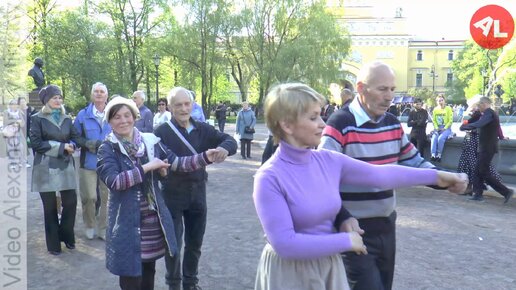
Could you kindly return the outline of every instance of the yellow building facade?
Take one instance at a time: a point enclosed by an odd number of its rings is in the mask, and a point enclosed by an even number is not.
[[[341,69],[345,77],[340,82],[341,86],[355,89],[356,77],[363,64],[376,60],[387,63],[394,69],[397,79],[396,95],[405,95],[410,88],[426,88],[436,93],[445,92],[448,84],[453,81],[453,73],[451,69],[452,60],[456,58],[464,45],[464,40],[434,40],[418,39],[417,35],[408,34],[407,19],[403,15],[403,7],[398,7],[391,12],[387,11],[386,14],[392,14],[392,17],[375,17],[373,13],[375,7],[370,3],[374,1],[354,0],[343,1],[335,0],[327,0],[328,10],[334,15],[341,26],[349,32],[351,39],[351,45],[350,54],[342,63]]]

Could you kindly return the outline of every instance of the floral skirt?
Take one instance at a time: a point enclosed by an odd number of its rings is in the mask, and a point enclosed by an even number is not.
[[[464,138],[462,146],[462,151],[460,157],[457,171],[462,173],[466,173],[468,176],[470,184],[473,184],[478,177],[475,171],[477,167],[478,154],[477,150],[478,150],[479,137],[478,133],[468,133]],[[491,164],[489,168],[490,171],[495,178],[500,181],[502,180],[500,175]]]

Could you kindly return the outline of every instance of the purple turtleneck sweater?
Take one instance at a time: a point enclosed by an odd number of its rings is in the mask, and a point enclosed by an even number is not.
[[[384,189],[388,189],[418,185],[435,185],[437,181],[437,171],[433,169],[425,169],[413,168],[395,165],[372,165],[349,157],[343,154],[323,149],[315,150],[298,148],[282,141],[275,153],[257,172],[255,176],[253,197],[259,219],[269,242],[280,257],[288,259],[308,259],[324,257],[350,250],[351,242],[347,233],[336,233],[333,224],[335,218],[341,207],[341,199],[339,193],[339,184],[365,185]]]

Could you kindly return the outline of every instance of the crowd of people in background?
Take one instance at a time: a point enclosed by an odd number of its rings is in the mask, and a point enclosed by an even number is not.
[[[257,270],[255,289],[309,289],[392,289],[396,251],[396,229],[395,188],[414,185],[426,185],[456,193],[470,194],[472,200],[481,201],[486,185],[493,187],[508,203],[514,191],[505,186],[491,163],[499,140],[505,140],[498,117],[491,107],[491,101],[483,96],[466,110],[462,105],[448,106],[444,94],[436,97],[437,107],[427,109],[420,98],[409,104],[393,104],[396,77],[391,67],[379,61],[364,65],[357,79],[356,93],[346,87],[341,91],[339,104],[329,101],[309,86],[299,83],[280,84],[270,89],[264,104],[264,116],[270,135],[254,182],[253,195],[257,214],[267,238]],[[42,201],[47,252],[56,256],[62,253],[62,242],[68,250],[75,250],[75,218],[79,191],[86,239],[98,238],[106,242],[106,265],[108,270],[119,278],[120,289],[153,289],[156,260],[165,257],[166,281],[170,290],[200,290],[198,273],[204,235],[207,225],[207,165],[224,161],[238,150],[238,139],[242,159],[253,159],[251,147],[255,138],[257,119],[254,108],[245,100],[236,112],[235,138],[224,132],[230,106],[221,101],[212,109],[218,127],[208,123],[202,107],[196,101],[195,92],[182,87],[173,88],[166,98],[158,99],[155,114],[146,106],[147,96],[144,91],[135,91],[130,98],[109,95],[107,85],[97,81],[91,88],[90,102],[72,119],[64,109],[62,90],[56,85],[45,86],[38,93],[43,108],[39,111],[32,110],[23,97],[11,101],[4,113],[4,137],[11,131],[29,144],[34,154],[33,164],[17,164],[32,168],[31,192],[38,192]],[[450,127],[455,119],[470,118],[460,128],[467,131],[456,174],[437,170],[448,139],[454,136]],[[408,117],[409,136],[405,135],[399,120],[400,115]],[[76,150],[80,150],[78,169],[73,159]],[[427,126],[433,126],[432,132],[427,135]],[[424,149],[430,143],[429,153]]]

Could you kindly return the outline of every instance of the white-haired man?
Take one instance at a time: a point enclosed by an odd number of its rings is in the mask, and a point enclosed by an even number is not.
[[[201,248],[206,225],[207,212],[206,197],[206,169],[202,169],[188,173],[169,172],[166,180],[163,184],[164,199],[172,215],[178,247],[180,250],[183,244],[182,236],[184,231],[185,245],[184,249],[183,264],[181,268],[181,259],[179,255],[172,257],[167,255],[165,259],[167,268],[166,281],[171,290],[179,290],[182,282],[184,290],[198,290],[198,265],[201,253]],[[160,137],[163,143],[178,156],[188,156],[211,149],[217,148],[219,152],[215,158],[215,162],[223,162],[228,155],[236,154],[237,142],[229,135],[218,131],[207,123],[195,121],[191,116],[193,99],[189,91],[181,87],[176,87],[169,93],[168,100],[169,108],[172,113],[172,120],[160,125],[154,132],[156,136]]]
[[[78,114],[74,122],[74,126],[79,134],[83,137],[89,140],[86,144],[87,146],[81,148],[80,158],[79,181],[79,189],[82,205],[83,221],[86,227],[85,234],[87,239],[93,239],[96,231],[99,238],[105,240],[108,189],[104,183],[99,180],[96,173],[97,154],[97,150],[101,143],[111,131],[111,127],[107,122],[103,122],[104,112],[108,97],[108,89],[103,83],[98,82],[92,85],[91,94],[91,102],[83,109]],[[100,198],[100,205],[97,217],[96,204],[99,196]]]
[[[136,121],[135,126],[140,132],[144,132],[153,133],[153,114],[149,108],[145,106],[146,95],[143,91],[139,90],[133,93],[132,97],[134,101],[139,109],[140,114],[140,118]]]

